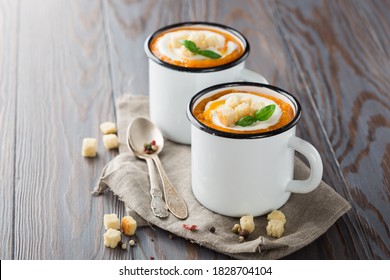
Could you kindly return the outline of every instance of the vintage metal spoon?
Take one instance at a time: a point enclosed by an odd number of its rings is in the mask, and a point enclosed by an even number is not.
[[[135,133],[137,132],[132,132],[132,128],[131,123],[127,130],[127,134],[126,138],[127,140],[127,144],[130,150],[132,150],[136,157],[146,160],[148,168],[151,187],[150,192],[152,200],[151,201],[151,208],[154,215],[160,218],[166,218],[169,214],[168,209],[166,204],[162,198],[162,193],[157,180],[155,167],[153,161],[150,157],[146,156],[142,153],[140,153],[131,145],[130,140],[130,133]]]
[[[164,145],[164,140],[161,131],[151,122],[147,119],[143,118],[136,118],[130,125],[128,129],[127,138],[128,143],[131,148],[136,151],[135,156],[145,159],[152,159],[156,165],[161,178],[163,186],[165,202],[170,212],[179,219],[183,219],[187,218],[188,214],[186,203],[170,181],[164,169],[158,156]],[[144,153],[144,143],[149,143],[153,140],[155,140],[158,148],[156,152],[149,154]]]

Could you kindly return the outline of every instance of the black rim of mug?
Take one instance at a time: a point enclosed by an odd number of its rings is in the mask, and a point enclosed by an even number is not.
[[[245,60],[249,54],[250,50],[250,45],[246,38],[238,31],[230,27],[218,23],[195,21],[197,22],[186,22],[178,23],[166,26],[159,29],[153,33],[146,39],[145,44],[145,51],[148,57],[157,63],[165,67],[175,70],[185,72],[203,73],[206,72],[214,72],[223,70],[231,68],[239,64]],[[190,26],[192,25],[202,25],[214,27],[222,29],[232,34],[238,38],[242,42],[244,46],[244,51],[242,55],[236,59],[228,63],[216,66],[210,67],[201,68],[185,67],[172,64],[166,62],[160,59],[151,52],[150,47],[150,42],[156,37],[160,34],[165,31],[179,27],[186,26]]]
[[[266,84],[250,82],[236,82],[232,83],[227,83],[219,84],[206,88],[202,90],[192,97],[187,107],[187,116],[192,125],[197,128],[203,131],[213,135],[227,138],[240,139],[256,139],[269,137],[277,135],[282,133],[294,127],[298,122],[301,117],[301,106],[297,98],[288,92],[282,89],[275,86]],[[214,129],[206,125],[201,122],[194,116],[193,111],[193,105],[203,96],[208,93],[212,91],[223,90],[229,88],[235,88],[246,87],[249,86],[260,88],[267,88],[276,92],[284,96],[290,100],[294,104],[295,108],[295,115],[293,119],[286,125],[278,129],[266,132],[260,133],[247,134],[226,132]]]

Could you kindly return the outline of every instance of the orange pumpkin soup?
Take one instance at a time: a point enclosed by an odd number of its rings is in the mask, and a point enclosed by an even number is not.
[[[193,109],[193,114],[200,122],[209,127],[224,132],[244,134],[254,134],[267,132],[275,130],[285,126],[291,122],[295,115],[293,108],[286,102],[276,97],[256,92],[240,91],[231,89],[223,91],[217,93],[200,101]]]
[[[167,63],[183,67],[192,68],[206,68],[218,66],[226,64],[236,60],[243,55],[244,51],[243,43],[235,36],[231,33],[225,32],[220,29],[204,26],[195,25],[193,26],[184,26],[171,29],[161,33],[151,40],[150,44],[150,48],[153,54],[161,60]]]

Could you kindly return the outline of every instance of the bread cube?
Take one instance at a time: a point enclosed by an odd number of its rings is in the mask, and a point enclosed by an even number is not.
[[[250,97],[244,97],[240,99],[239,102],[240,103],[245,103],[249,105],[250,107],[252,103],[252,98]]]
[[[252,215],[248,215],[246,216],[242,216],[240,219],[240,223],[241,229],[246,230],[247,230],[249,234],[253,232],[255,230],[255,226],[254,219]]]
[[[218,38],[214,35],[210,35],[205,38],[206,46],[207,44],[208,48],[217,48],[219,44],[219,42]]]
[[[83,139],[82,150],[82,156],[87,157],[94,157],[96,156],[97,146],[97,140],[94,138],[85,138]]]
[[[268,223],[267,228],[266,226],[267,233],[269,236],[273,236],[274,237],[279,238],[283,235],[284,231],[284,226],[286,222],[286,220],[285,216],[282,212],[278,210],[273,211],[267,215]]]
[[[208,46],[206,43],[205,38],[205,34],[202,32],[196,31],[192,31],[194,32],[191,32],[188,38],[188,40],[193,41],[196,45],[198,47],[201,49],[205,49],[209,47]]]
[[[226,106],[222,106],[218,108],[216,112],[221,123],[228,127],[235,123],[236,121],[236,115],[235,111],[231,108]]]
[[[105,214],[104,217],[104,226],[106,230],[110,229],[120,229],[120,221],[117,216],[116,214]]]
[[[255,115],[255,113],[259,110],[260,110],[265,106],[263,102],[252,102],[251,107],[251,115]]]
[[[282,224],[285,224],[286,223],[286,219],[284,214],[280,211],[279,210],[275,210],[273,211],[272,212],[268,214],[267,218],[269,221],[272,220],[278,220],[284,223]]]
[[[180,50],[180,54],[184,57],[188,58],[193,56],[195,55],[184,46],[181,46],[179,50]]]
[[[269,221],[267,227],[266,226],[267,235],[277,238],[279,238],[283,235],[284,231],[284,222],[276,219],[273,219]]]
[[[137,227],[137,223],[132,216],[126,216],[122,218],[121,225],[122,230],[125,235],[131,236],[135,234]]]
[[[116,248],[118,244],[121,240],[121,232],[115,229],[109,228],[103,236],[104,236],[104,244],[106,247],[115,248]]]
[[[170,39],[170,47],[173,48],[180,48],[182,46],[182,42],[185,38],[185,35],[181,34],[177,34],[173,33]]]
[[[100,124],[100,130],[101,130],[103,134],[112,134],[117,132],[117,129],[115,123],[111,122],[104,122]]]
[[[233,109],[239,105],[239,100],[237,96],[233,95],[226,99],[225,104],[226,105],[231,108]]]
[[[108,134],[103,136],[103,141],[105,148],[109,150],[110,149],[118,148],[119,144],[118,138],[116,134]]]
[[[245,116],[249,116],[250,114],[250,106],[246,103],[241,103],[234,109],[236,117],[236,121],[240,119]]]

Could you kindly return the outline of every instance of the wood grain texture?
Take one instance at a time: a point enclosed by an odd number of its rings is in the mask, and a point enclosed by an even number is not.
[[[303,108],[303,115],[297,127],[297,134],[314,145],[320,151],[324,165],[324,171],[323,180],[332,186],[336,185],[341,187],[345,185],[342,176],[340,176],[328,138],[327,134],[322,130],[316,110],[313,106],[308,94],[310,93],[300,72],[295,65],[295,61],[285,42],[284,47],[284,52],[288,59],[286,59],[287,64],[282,64],[277,66],[280,76],[284,77],[284,82],[282,79],[273,83],[289,91],[299,99]],[[361,247],[361,241],[354,228],[349,225],[345,225],[344,220],[338,220],[324,235],[311,244],[311,247],[306,247],[294,254],[287,256],[288,259],[332,259],[355,258],[367,258],[365,251]],[[273,2],[270,2],[270,8],[273,12],[273,16],[278,23],[279,27],[279,38],[284,41],[289,35],[280,23],[282,15],[279,12]],[[345,236],[344,232],[339,232],[338,227],[348,228],[354,234]],[[345,246],[351,243],[357,243],[352,249]],[[315,249],[316,253],[312,253]]]
[[[100,3],[88,1],[22,1],[20,8],[19,52],[18,57],[17,124],[15,150],[16,169],[15,196],[15,259],[96,259],[109,258],[118,252],[105,250],[101,241],[103,213],[117,212],[122,209],[116,198],[108,197],[104,200],[93,200],[90,193],[104,165],[112,158],[113,154],[104,150],[99,129],[100,122],[114,119],[111,84],[109,74],[104,31]],[[98,157],[94,159],[86,159],[81,156],[82,137],[96,137],[98,141]]]
[[[390,130],[390,97],[389,92],[390,58],[387,46],[390,45],[390,10],[389,3],[385,1],[327,1],[278,1],[277,11],[281,18],[282,28],[286,34],[288,47],[295,61],[302,80],[307,84],[307,94],[327,138],[334,157],[334,163],[330,166],[339,167],[339,176],[346,183],[342,185],[334,184],[334,188],[351,202],[353,209],[343,219],[346,223],[347,229],[338,228],[340,234],[350,234],[351,242],[345,242],[358,254],[345,256],[355,258],[377,258],[381,259],[390,257],[390,239],[389,222],[390,205],[389,186],[390,170],[389,166]],[[355,233],[361,241],[356,240]]]
[[[344,181],[335,163],[334,156],[327,135],[321,128],[320,121],[309,97],[307,88],[302,78],[301,72],[296,67],[294,58],[292,56],[285,39],[288,35],[281,23],[281,17],[274,2],[266,2],[262,5],[258,2],[254,2],[257,4],[251,10],[256,14],[261,14],[265,9],[269,18],[276,22],[274,29],[266,28],[260,24],[264,21],[264,15],[260,16],[261,20],[255,20],[251,26],[255,32],[246,35],[251,43],[252,51],[249,59],[247,65],[251,68],[263,73],[272,69],[270,83],[285,89],[295,95],[300,101],[304,109],[302,117],[297,127],[297,134],[314,145],[320,151],[324,165],[324,173],[323,178],[328,184],[342,186],[344,185]],[[346,228],[350,228],[344,222],[338,221],[335,225],[328,230],[323,236],[315,241],[310,245],[293,254],[286,257],[288,259],[323,259],[358,258],[358,254],[365,256],[364,250],[360,249],[356,252],[356,248],[360,248],[361,242],[352,226],[350,230],[355,233],[353,235],[354,240],[350,240],[350,236],[345,237],[343,233],[337,230],[339,223]],[[351,242],[355,242],[358,246],[351,249],[345,246]],[[269,63],[265,65],[256,63],[258,61],[264,62],[263,56],[269,59]],[[262,69],[261,66],[265,66],[266,70]]]
[[[1,126],[0,143],[0,211],[1,215],[0,232],[0,259],[13,259],[14,235],[14,224],[13,219],[14,211],[14,198],[13,194],[15,177],[14,176],[15,135],[16,121],[16,91],[17,85],[16,81],[17,61],[18,33],[19,22],[18,18],[19,8],[19,1],[0,1],[0,122]]]

